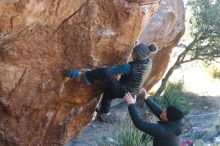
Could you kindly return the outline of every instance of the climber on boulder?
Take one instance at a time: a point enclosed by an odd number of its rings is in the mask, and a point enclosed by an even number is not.
[[[83,76],[84,79],[88,86],[92,83],[97,80],[102,80],[105,84],[103,96],[101,101],[101,105],[100,108],[96,108],[97,116],[100,120],[104,122],[111,123],[116,122],[118,119],[116,115],[111,113],[110,115],[110,108],[112,99],[119,98],[123,98],[126,92],[130,92],[132,96],[136,96],[139,92],[150,73],[151,71],[152,65],[152,61],[149,57],[149,56],[151,52],[156,52],[157,48],[155,44],[146,45],[148,44],[139,44],[134,47],[132,53],[132,57],[133,61],[128,63],[117,66],[103,68],[99,68],[89,71],[85,71],[85,72],[78,70],[66,70],[64,73],[65,76],[72,77],[78,77]],[[117,80],[114,75],[121,75],[121,79]]]

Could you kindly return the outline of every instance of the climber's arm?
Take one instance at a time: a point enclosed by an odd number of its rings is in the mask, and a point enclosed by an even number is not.
[[[131,68],[130,64],[127,63],[127,64],[118,65],[118,66],[109,67],[108,69],[109,69],[111,73],[116,75],[117,74],[123,75],[124,74],[130,74],[131,70]]]
[[[108,69],[112,74],[117,75],[130,74],[131,70],[131,68],[130,64],[123,64],[121,65],[110,67],[105,68]],[[73,77],[79,77],[81,74],[80,70],[75,70],[76,69],[72,70],[68,70],[64,71],[64,75],[66,76]]]

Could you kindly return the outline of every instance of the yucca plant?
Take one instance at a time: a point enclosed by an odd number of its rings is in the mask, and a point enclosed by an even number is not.
[[[98,142],[99,146],[152,146],[152,140],[151,136],[147,135],[143,140],[143,134],[141,131],[134,127],[134,126],[130,119],[127,120],[119,123],[118,123],[113,131],[114,131],[111,141],[106,139],[107,140],[102,140]]]
[[[183,85],[184,85],[182,81],[179,81],[175,83],[169,82],[166,88],[165,89],[164,95],[158,98],[157,98],[156,102],[158,102],[161,106],[165,108],[170,105],[173,105],[180,108],[184,113],[184,114],[188,114],[190,111],[190,107],[185,97],[186,97],[187,94],[184,92],[183,91]]]

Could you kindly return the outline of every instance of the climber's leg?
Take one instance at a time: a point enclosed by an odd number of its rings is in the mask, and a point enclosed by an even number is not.
[[[106,77],[106,72],[109,72],[109,68],[99,68],[89,71],[72,70],[68,70],[64,71],[64,75],[66,76],[73,77],[78,77],[82,75],[84,78],[86,82],[86,83],[90,85],[92,83],[96,80],[104,80]]]
[[[126,90],[123,85],[122,86],[119,82],[111,73],[107,72],[106,73],[105,84],[105,88],[102,99],[101,104],[100,110],[102,113],[106,113],[110,112],[110,108],[112,99],[119,98],[123,98],[126,92]]]
[[[104,122],[112,123],[118,121],[120,118],[116,114],[112,113],[110,114],[111,103],[112,99],[119,98],[123,98],[126,92],[126,90],[119,82],[110,72],[106,71],[105,80],[104,78],[105,84],[105,88],[101,102],[100,108],[96,108],[96,111],[99,119]]]
[[[109,75],[110,73],[110,72],[108,68],[98,68],[90,71],[86,71],[85,74],[86,79],[91,83],[92,83],[97,80],[103,80],[103,82],[106,78],[108,73]]]

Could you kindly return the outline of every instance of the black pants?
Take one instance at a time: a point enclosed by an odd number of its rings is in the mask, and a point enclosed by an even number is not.
[[[105,82],[105,86],[103,96],[101,103],[101,105],[100,109],[102,113],[107,113],[110,111],[111,103],[112,99],[117,98],[123,98],[125,94],[127,91],[124,86],[120,84],[120,83],[114,76],[110,71],[108,68],[100,68],[90,71],[88,71],[86,72],[86,76],[89,82],[93,83],[96,80],[102,80]]]

